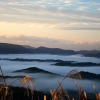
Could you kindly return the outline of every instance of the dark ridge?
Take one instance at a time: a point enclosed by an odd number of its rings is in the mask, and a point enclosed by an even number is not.
[[[87,57],[93,57],[100,58],[100,50],[79,50],[81,51],[77,51],[77,53],[82,54]]]
[[[86,54],[83,56],[89,57],[93,57],[100,58],[100,53],[96,53],[98,54]]]
[[[5,43],[0,43],[0,54],[12,54],[25,53],[32,53],[32,49],[28,49],[20,45],[11,44]]]
[[[36,49],[34,47],[27,45],[22,45],[23,47],[27,48]]]
[[[30,68],[19,70],[14,71],[14,72],[18,72],[31,73],[45,73],[55,75],[59,75],[48,71],[45,71],[45,70],[34,67],[30,67]]]
[[[39,53],[48,54],[63,54],[64,56],[64,54],[68,55],[72,55],[77,54],[75,51],[71,50],[65,50],[58,48],[51,48],[43,47],[39,47],[35,49],[35,53]]]
[[[100,74],[96,74],[88,72],[81,71],[80,74],[82,75],[82,79],[95,80],[99,80],[100,82]]]
[[[40,54],[51,54],[64,55],[73,55],[78,53],[72,50],[65,50],[57,48],[51,48],[43,47],[33,48],[29,46],[25,46],[13,44],[4,43],[0,43],[0,54],[23,54],[27,53]]]
[[[23,78],[25,76],[4,76],[4,78]],[[1,74],[0,77],[1,78],[2,78]]]
[[[0,60],[4,60],[15,61],[31,61],[29,62],[33,61],[44,62],[62,62],[64,60],[58,60],[48,59],[44,60],[40,59],[26,59],[20,58],[10,59],[6,58],[2,59],[0,57]],[[68,61],[71,62],[73,61]]]
[[[77,51],[77,53],[86,55],[89,54],[96,54],[100,53],[100,50],[79,50],[81,51]]]
[[[25,53],[33,54],[47,54],[62,55],[69,55],[82,54],[87,57],[96,57],[100,58],[100,50],[82,50],[78,51],[70,50],[66,50],[58,48],[54,48],[40,47],[36,48],[26,45],[20,45],[14,44],[4,43],[0,43],[0,54],[27,54]]]
[[[87,66],[85,67],[89,66],[91,67],[92,66],[100,66],[100,63],[96,63],[88,62],[74,62],[62,61],[63,62],[58,62],[54,64],[51,65],[62,66],[70,66],[74,67],[75,66],[80,67],[84,67]]]

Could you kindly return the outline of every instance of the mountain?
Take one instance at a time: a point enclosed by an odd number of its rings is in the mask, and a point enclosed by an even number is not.
[[[22,45],[23,47],[27,48],[36,49],[34,47],[27,45]]]
[[[28,53],[41,54],[55,54],[68,55],[72,55],[77,54],[75,51],[71,50],[65,50],[57,48],[52,48],[42,47],[34,48],[30,46],[26,46],[13,44],[4,43],[0,43],[0,54],[21,54]]]
[[[35,54],[48,54],[63,55],[70,55],[81,54],[87,57],[96,57],[100,58],[100,50],[88,50],[90,51],[86,50],[75,51],[73,50],[65,50],[58,48],[53,48],[41,47],[43,46],[36,48],[26,45],[20,45],[14,44],[4,43],[0,43],[0,54],[23,54],[28,53],[32,54],[30,53]]]
[[[77,53],[82,54],[87,57],[93,57],[100,58],[100,50],[88,50],[90,51],[86,50],[79,50],[81,51],[77,51]]]
[[[100,53],[96,53],[98,54],[86,54],[83,56],[89,57],[93,57],[100,58]]]
[[[0,54],[11,54],[24,53],[32,53],[34,51],[32,49],[28,49],[20,45],[11,44],[5,43],[0,43]]]
[[[81,50],[76,52],[80,54],[86,54],[84,55],[91,54],[96,54],[100,53],[100,50]]]
[[[58,74],[57,74],[47,71],[44,70],[36,67],[31,67],[29,68],[28,68],[20,70],[12,71],[15,73],[19,72],[30,73],[43,73],[55,75],[60,75]]]
[[[35,53],[39,53],[48,54],[62,54],[65,55],[63,54],[68,55],[72,55],[77,54],[75,51],[71,50],[65,50],[57,48],[51,48],[43,47],[39,47],[34,49]]]

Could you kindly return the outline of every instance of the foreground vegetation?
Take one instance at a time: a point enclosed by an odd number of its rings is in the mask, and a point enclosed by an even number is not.
[[[11,83],[11,84],[9,87],[6,83],[5,78],[2,71],[1,66],[0,68],[1,74],[2,74],[0,78],[2,78],[4,82],[3,84],[0,84],[0,100],[100,100],[100,93],[98,93],[96,92],[96,88],[97,87],[93,86],[94,90],[94,94],[89,95],[84,91],[82,91],[82,85],[78,86],[76,82],[76,79],[81,79],[81,75],[77,70],[73,70],[68,73],[62,80],[60,83],[58,80],[58,85],[56,89],[54,90],[50,90],[50,93],[46,94],[42,92],[40,92],[33,79],[29,76],[25,76],[21,79],[23,80],[18,79]],[[76,88],[76,92],[72,91],[69,91],[63,90],[62,84],[63,82],[66,78],[73,78],[74,80],[74,84]],[[18,81],[21,83],[22,87],[12,87],[12,84],[17,81]],[[34,87],[36,90],[38,91],[34,91]]]

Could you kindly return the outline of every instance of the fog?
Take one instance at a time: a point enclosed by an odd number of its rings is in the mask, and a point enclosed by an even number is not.
[[[60,66],[50,65],[56,63],[54,62],[39,62],[35,61],[31,62],[27,61],[16,61],[0,60],[0,64],[3,71],[4,76],[23,76],[27,75],[31,76],[36,84],[40,91],[48,91],[48,93],[50,89],[54,89],[57,88],[58,84],[58,80],[60,83],[61,81],[65,75],[69,72],[74,69],[77,69],[79,71],[84,71],[93,73],[100,74],[100,67],[93,66],[87,67],[80,67]],[[95,58],[91,57],[85,57],[81,55],[64,56],[60,55],[55,55],[39,54],[9,54],[5,55],[1,54],[0,57],[1,59],[6,58],[14,59],[15,58],[32,59],[52,59],[57,60],[72,61],[85,62],[89,62],[100,63],[100,59]],[[94,84],[97,88],[97,91],[100,91],[100,82],[96,80],[76,80],[76,82],[78,85],[78,86],[82,85],[83,90],[89,92],[94,92],[93,87]],[[40,69],[41,69],[54,73],[58,74],[60,75],[56,75],[45,73],[26,73],[22,72],[16,73],[12,71],[14,71],[28,68],[31,67],[36,67]],[[74,80],[72,79],[68,79],[66,78],[63,83],[62,85],[64,89],[69,90],[75,90],[76,92],[76,88],[74,84]],[[6,81],[9,86],[16,78],[12,79],[13,78],[7,78]],[[18,81],[14,83],[13,86],[21,86],[21,83]]]

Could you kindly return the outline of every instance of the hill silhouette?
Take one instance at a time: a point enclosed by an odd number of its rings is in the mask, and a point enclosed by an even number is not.
[[[31,73],[44,73],[54,75],[59,75],[48,71],[46,71],[42,69],[40,69],[36,67],[29,67],[31,68],[21,69],[23,70],[18,70],[14,71],[14,73],[18,72]]]
[[[32,49],[28,49],[20,45],[11,44],[5,43],[0,43],[0,54],[11,54],[24,53],[32,53]]]
[[[89,66],[87,67],[91,66],[89,67],[96,66],[100,66],[100,63],[87,62],[74,62],[64,61],[60,61],[62,62],[58,62],[54,64],[51,65],[62,66],[68,66],[77,67],[75,66],[80,67],[86,67]]]
[[[28,53],[41,54],[56,54],[67,55],[71,55],[76,54],[78,53],[72,50],[65,50],[57,48],[50,48],[44,47],[32,48],[34,47],[31,48],[20,45],[12,44],[4,43],[0,43],[0,54],[23,54]]]
[[[27,54],[25,53],[34,54],[46,54],[61,55],[70,55],[81,54],[87,57],[95,57],[100,58],[100,50],[82,50],[78,51],[70,50],[66,50],[58,48],[49,48],[41,46],[41,47],[36,48],[26,45],[20,45],[14,44],[4,43],[0,43],[0,54]]]

